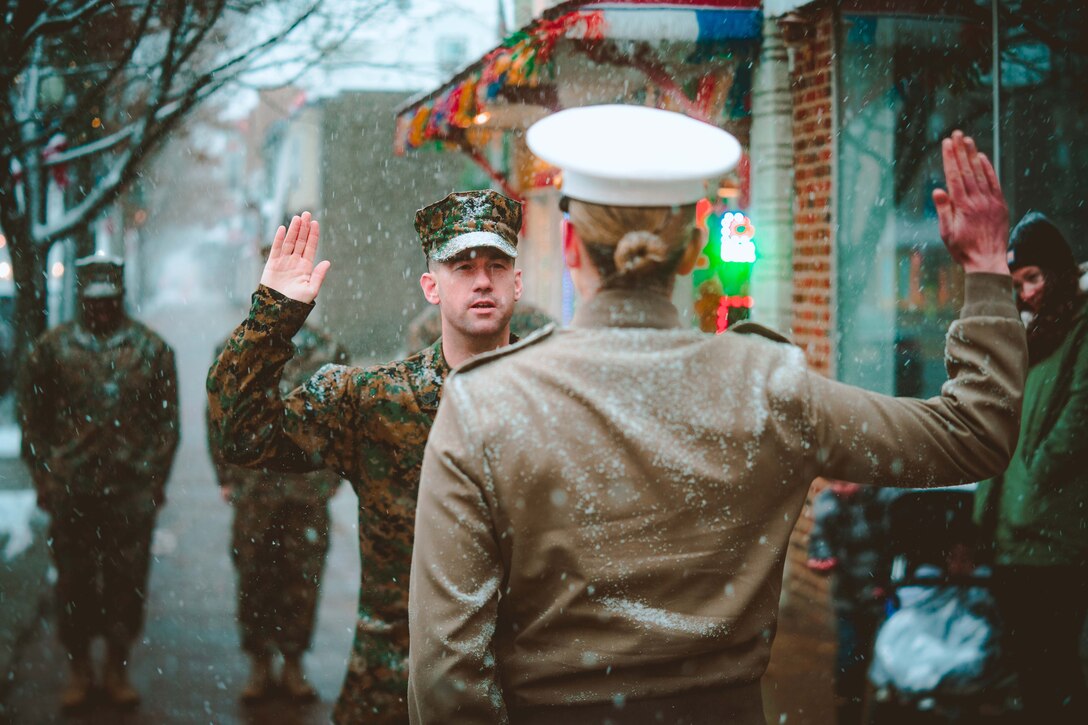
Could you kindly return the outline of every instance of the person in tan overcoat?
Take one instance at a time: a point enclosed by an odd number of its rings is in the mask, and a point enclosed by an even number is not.
[[[1016,444],[1027,351],[1005,259],[1008,224],[1005,202],[990,162],[958,131],[942,145],[948,190],[935,192],[941,238],[966,272],[964,307],[946,337],[949,381],[932,400],[892,398],[836,382],[809,370],[801,349],[757,334],[704,335],[684,328],[669,297],[675,276],[690,271],[703,245],[694,232],[694,203],[703,193],[702,179],[720,177],[736,159],[735,141],[721,130],[669,112],[626,106],[566,110],[537,123],[527,137],[535,154],[561,168],[573,232],[564,245],[564,257],[581,300],[570,328],[534,338],[463,365],[450,379],[424,455],[410,587],[410,714],[413,723],[719,723],[763,725],[760,685],[774,637],[785,555],[811,481],[820,476],[881,485],[922,487],[972,482],[1003,471]]]

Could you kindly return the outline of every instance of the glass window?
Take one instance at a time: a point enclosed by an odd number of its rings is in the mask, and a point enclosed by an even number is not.
[[[842,54],[838,68],[840,109],[838,145],[837,316],[838,376],[845,381],[890,394],[918,396],[935,395],[945,376],[942,351],[947,324],[957,316],[962,299],[962,273],[949,259],[938,236],[931,190],[944,182],[939,155],[939,140],[958,127],[973,135],[981,148],[997,160],[1013,224],[1029,210],[1043,211],[1063,228],[1079,260],[1088,259],[1088,205],[1080,183],[1088,176],[1088,129],[1088,96],[1082,89],[1088,71],[1088,8],[1075,0],[1044,3],[1004,0],[996,2],[1000,68],[997,89],[998,124],[994,121],[993,4],[963,2],[939,16],[881,12],[844,14],[841,29]]]
[[[931,191],[943,181],[939,141],[957,127],[973,135],[986,152],[992,151],[992,87],[985,78],[992,64],[990,16],[967,2],[957,12],[918,17],[884,13],[844,15],[841,32],[842,52],[838,67],[840,110],[838,145],[837,314],[838,378],[891,395],[932,396],[944,380],[943,342],[948,323],[957,315],[962,299],[962,274],[948,256],[939,237]]]

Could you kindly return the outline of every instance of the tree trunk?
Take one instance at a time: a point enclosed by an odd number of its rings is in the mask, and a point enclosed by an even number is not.
[[[11,259],[15,292],[13,319],[15,343],[14,355],[16,370],[20,370],[21,366],[34,342],[46,329],[46,264],[48,248],[37,247],[29,238],[29,230],[17,219],[4,218],[3,226],[7,236]]]

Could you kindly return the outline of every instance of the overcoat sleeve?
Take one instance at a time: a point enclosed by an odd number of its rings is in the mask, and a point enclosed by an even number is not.
[[[416,535],[411,566],[409,606],[410,645],[409,710],[411,723],[507,723],[508,717],[497,676],[493,645],[500,588],[504,579],[502,558],[484,488],[488,485],[484,452],[473,431],[471,408],[458,400],[456,374],[449,381],[426,447],[416,515]]]
[[[908,487],[958,484],[978,481],[1001,473],[1009,462],[1017,442],[1027,359],[1026,336],[1012,297],[1011,279],[1005,275],[976,273],[966,275],[965,302],[960,318],[951,324],[946,338],[945,361],[949,377],[939,396],[926,400],[885,396],[833,381],[811,372],[807,377],[809,388],[807,407],[818,475],[850,481]]]

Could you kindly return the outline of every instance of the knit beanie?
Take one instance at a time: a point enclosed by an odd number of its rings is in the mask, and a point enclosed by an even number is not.
[[[1036,266],[1042,269],[1064,273],[1077,267],[1072,251],[1058,227],[1044,215],[1038,212],[1028,212],[1010,233],[1007,260],[1010,271],[1029,266]]]

